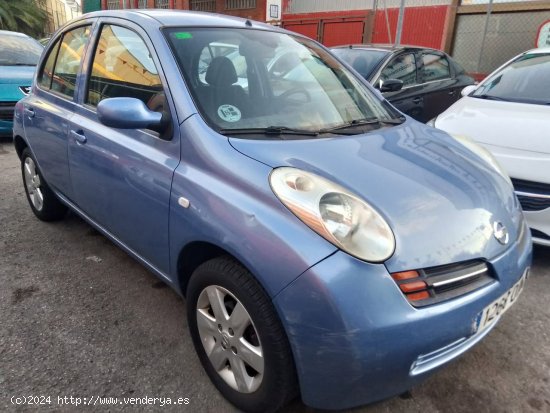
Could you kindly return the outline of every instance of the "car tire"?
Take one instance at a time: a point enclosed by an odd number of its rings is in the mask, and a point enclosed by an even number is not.
[[[189,282],[187,290],[187,310],[188,322],[194,345],[203,366],[211,380],[224,397],[237,407],[246,412],[273,412],[279,410],[298,394],[298,387],[293,359],[286,335],[269,297],[253,276],[242,266],[230,257],[219,257],[206,262],[195,270]]]
[[[21,158],[21,165],[22,175],[26,196],[32,211],[36,217],[43,221],[54,221],[59,220],[65,217],[67,211],[67,207],[61,203],[53,192],[46,183],[29,148],[25,148],[22,153]]]

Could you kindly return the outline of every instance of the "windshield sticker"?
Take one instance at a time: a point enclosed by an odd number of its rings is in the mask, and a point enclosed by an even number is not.
[[[173,34],[175,38],[180,39],[190,39],[193,37],[191,33],[189,32],[177,32]]]
[[[217,112],[219,117],[223,120],[227,122],[236,122],[240,120],[241,118],[241,114],[240,110],[236,107],[232,105],[228,104],[224,104],[219,107]]]

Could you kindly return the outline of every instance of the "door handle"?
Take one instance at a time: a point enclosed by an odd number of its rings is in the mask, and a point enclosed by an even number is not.
[[[422,99],[421,97],[416,97],[418,98],[414,98],[413,101],[412,99],[413,103],[417,104],[421,103]]]
[[[35,116],[35,112],[34,109],[25,107],[24,112],[29,118],[33,118]]]
[[[87,139],[84,134],[84,132],[80,130],[78,131],[71,130],[71,135],[75,140],[77,143],[81,144],[85,144],[87,140]]]
[[[455,91],[453,90],[451,91],[449,91],[448,94],[452,96],[456,95],[455,94]]]

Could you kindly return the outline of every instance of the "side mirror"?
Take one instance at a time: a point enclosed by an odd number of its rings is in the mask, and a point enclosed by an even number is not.
[[[378,85],[379,90],[382,92],[395,92],[401,90],[403,86],[403,81],[398,79],[388,79],[384,80],[380,79]]]
[[[165,124],[162,113],[150,111],[142,101],[136,98],[124,97],[117,97],[115,98],[108,98],[100,101],[97,107],[98,120],[103,124],[110,127],[124,129],[140,129],[145,128],[154,130],[160,132],[164,129]]]
[[[465,87],[461,90],[461,94],[462,96],[466,96],[468,95],[477,89],[477,85],[469,85]]]

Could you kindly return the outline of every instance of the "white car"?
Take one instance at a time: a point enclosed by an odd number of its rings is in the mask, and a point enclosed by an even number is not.
[[[478,85],[467,86],[462,92],[463,97],[439,116],[427,123],[451,134],[470,138],[483,146],[491,152],[510,176],[530,227],[535,243],[550,246],[550,48],[540,48],[523,53],[509,61],[491,74]]]

